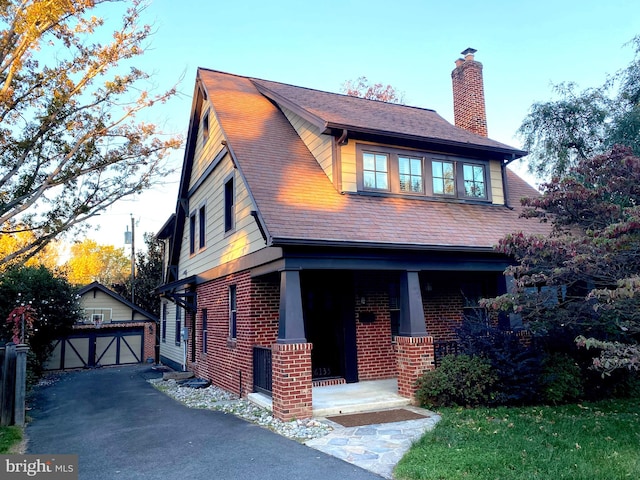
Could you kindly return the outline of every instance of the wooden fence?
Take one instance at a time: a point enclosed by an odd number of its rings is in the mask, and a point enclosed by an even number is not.
[[[8,343],[4,346],[0,347],[0,425],[4,426],[11,425],[15,425],[24,426],[25,422],[26,369],[26,361],[28,346],[22,344],[16,345],[12,343]]]

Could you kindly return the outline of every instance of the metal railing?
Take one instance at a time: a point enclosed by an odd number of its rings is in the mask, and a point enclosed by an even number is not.
[[[255,392],[263,393],[270,396],[272,392],[272,351],[269,347],[253,346],[253,388]]]

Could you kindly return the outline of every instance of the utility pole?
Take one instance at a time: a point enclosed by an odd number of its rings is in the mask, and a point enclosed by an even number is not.
[[[132,213],[131,216],[131,233],[132,231],[131,240],[131,301],[134,305],[135,303],[134,283],[135,279],[135,223],[134,218]]]

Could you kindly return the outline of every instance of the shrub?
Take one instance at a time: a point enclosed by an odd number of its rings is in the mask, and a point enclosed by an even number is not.
[[[497,377],[491,401],[496,405],[520,405],[534,403],[539,400],[540,388],[540,376],[542,369],[542,351],[532,345],[535,339],[525,339],[491,325],[484,318],[467,317],[463,322],[457,332],[460,342],[460,352],[464,354],[486,358],[490,363]]]
[[[426,372],[417,382],[418,389],[415,396],[422,406],[428,407],[449,406],[476,406],[490,403],[490,398],[494,384],[497,380],[497,376],[493,370],[489,361],[481,357],[464,355],[448,355],[443,358],[439,367],[435,370]]]
[[[583,386],[582,371],[573,358],[566,354],[560,353],[551,353],[545,357],[542,364],[541,385],[543,399],[546,403],[557,404],[568,402],[581,398],[584,392]]]

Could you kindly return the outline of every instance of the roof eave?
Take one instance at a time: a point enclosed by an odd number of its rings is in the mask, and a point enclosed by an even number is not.
[[[493,246],[450,245],[402,243],[392,242],[358,241],[354,241],[331,239],[311,239],[288,237],[274,237],[270,245],[278,247],[294,246],[315,247],[337,247],[350,248],[373,249],[386,249],[391,250],[395,249],[408,250],[438,251],[476,253],[496,253]]]
[[[414,135],[382,130],[359,127],[336,123],[327,123],[325,133],[332,133],[332,131],[340,131],[347,130],[352,133],[356,132],[367,135],[401,139],[409,141],[427,143],[451,147],[455,147],[485,152],[494,152],[502,155],[508,158],[509,162],[522,157],[528,154],[528,152],[510,147],[504,147],[483,145],[467,142],[460,142],[439,138]]]

